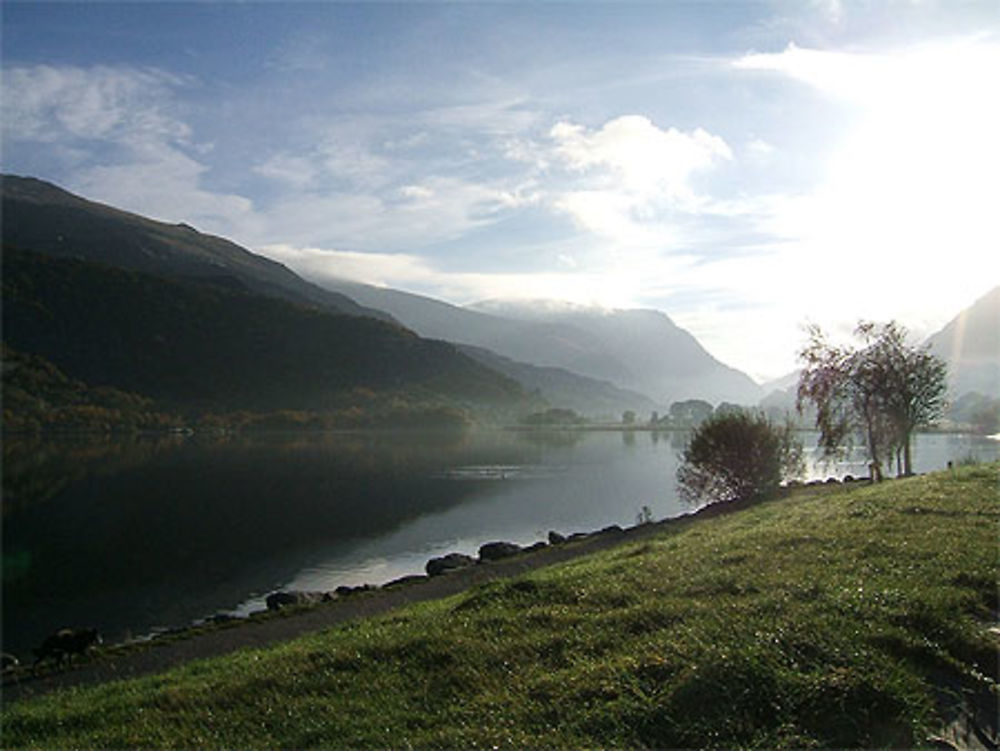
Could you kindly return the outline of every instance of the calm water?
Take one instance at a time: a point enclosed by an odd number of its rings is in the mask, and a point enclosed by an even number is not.
[[[379,583],[405,574],[421,572],[427,558],[456,550],[473,554],[484,541],[505,540],[526,544],[543,539],[550,529],[569,532],[632,524],[644,505],[659,519],[688,511],[676,500],[674,478],[684,434],[594,433],[544,435],[497,432],[460,435],[392,434],[308,434],[209,439],[200,436],[99,441],[5,440],[3,460],[3,648],[25,658],[46,633],[63,626],[95,625],[112,641],[191,621],[218,612],[244,613],[263,607],[263,596],[277,588],[331,589],[341,584]],[[992,461],[1000,457],[1000,442],[970,436],[924,435],[917,439],[913,457],[918,471],[943,468],[948,460],[970,456]],[[863,462],[811,467],[810,478],[865,473]]]

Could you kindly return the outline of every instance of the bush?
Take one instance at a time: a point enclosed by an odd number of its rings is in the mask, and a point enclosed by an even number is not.
[[[776,427],[765,415],[738,409],[714,415],[695,429],[682,455],[682,463],[676,474],[681,499],[690,503],[712,503],[757,500],[774,494],[783,479],[794,477],[802,471],[801,446],[794,438],[791,426]]]

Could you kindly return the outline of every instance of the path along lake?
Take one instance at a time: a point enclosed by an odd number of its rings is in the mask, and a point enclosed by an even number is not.
[[[674,478],[686,434],[637,432],[532,433],[497,431],[459,434],[381,433],[274,434],[243,436],[139,436],[125,439],[5,437],[3,449],[3,649],[25,660],[46,634],[60,627],[96,626],[111,643],[220,613],[245,614],[264,607],[263,596],[278,588],[329,590],[339,585],[375,584],[422,571],[427,558],[455,551],[474,555],[482,543],[499,539],[526,545],[544,538],[550,529],[566,533],[633,524],[645,505],[657,520],[691,511],[677,500]],[[1000,443],[985,437],[922,433],[914,444],[916,471],[943,469],[949,460],[996,461],[1000,455]],[[807,479],[867,474],[861,461],[825,467],[812,462]],[[816,436],[804,433],[804,444],[814,445]]]

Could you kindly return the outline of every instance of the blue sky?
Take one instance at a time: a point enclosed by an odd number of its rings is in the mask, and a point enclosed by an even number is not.
[[[91,198],[232,238],[311,277],[342,276],[418,292],[461,304],[489,298],[530,297],[661,309],[691,331],[719,358],[758,377],[777,376],[793,368],[806,321],[847,332],[859,318],[898,319],[918,335],[928,334],[1000,281],[1000,95],[1000,3],[954,1],[691,2],[402,3],[3,3],[3,171],[42,177]]]

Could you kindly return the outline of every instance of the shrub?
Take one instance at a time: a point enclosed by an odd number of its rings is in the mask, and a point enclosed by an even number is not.
[[[758,500],[774,493],[783,479],[790,478],[801,472],[801,446],[794,438],[791,426],[777,427],[763,414],[737,410],[714,415],[695,429],[682,455],[682,463],[676,474],[681,499],[690,503],[711,503]]]

